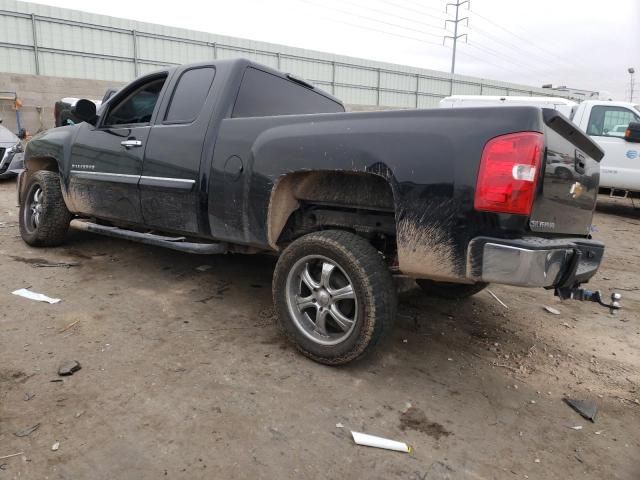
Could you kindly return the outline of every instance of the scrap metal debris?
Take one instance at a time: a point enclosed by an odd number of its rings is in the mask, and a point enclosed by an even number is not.
[[[45,302],[51,304],[55,304],[61,301],[61,299],[53,298],[47,296],[43,294],[38,293],[22,288],[24,289],[19,289],[12,292],[12,294],[36,301]]]
[[[494,294],[491,290],[487,289],[486,291],[499,303],[506,309],[510,309],[509,308],[495,293]]]
[[[67,376],[71,375],[82,368],[78,361],[73,360],[73,361],[66,362],[61,365],[58,370],[58,374],[61,376]]]
[[[57,267],[64,268],[68,268],[81,265],[77,262],[48,262],[46,263],[33,263],[32,266],[36,268],[42,268],[51,267],[55,268]]]
[[[359,445],[396,451],[407,453],[412,453],[413,449],[405,443],[363,433],[351,431],[354,442]]]
[[[3,456],[0,456],[0,460],[2,460],[18,456],[22,455],[25,453],[22,451],[20,452]]]
[[[584,418],[594,422],[597,414],[598,408],[596,404],[592,402],[584,400],[579,400],[567,398],[563,398],[563,401]]]
[[[71,328],[80,322],[80,319],[69,324],[62,329],[58,331],[59,334],[63,333]]]

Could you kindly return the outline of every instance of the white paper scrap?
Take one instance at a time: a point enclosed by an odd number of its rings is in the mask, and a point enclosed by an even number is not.
[[[351,431],[355,443],[359,445],[367,446],[397,451],[407,453],[412,453],[412,448],[405,443],[387,439],[367,434]]]
[[[12,294],[33,300],[37,301],[46,302],[50,304],[60,303],[61,299],[53,298],[47,296],[43,294],[37,293],[24,288],[17,290],[13,291]]]

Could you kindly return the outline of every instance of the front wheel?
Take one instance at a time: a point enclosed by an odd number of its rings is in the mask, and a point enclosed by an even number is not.
[[[349,232],[330,230],[306,235],[293,242],[281,255],[275,269],[273,285],[273,296],[280,326],[287,336],[304,355],[320,363],[331,365],[345,364],[364,355],[391,329],[396,309],[396,293],[391,274],[381,255],[369,242]]]
[[[60,245],[65,239],[72,216],[65,204],[62,194],[59,175],[50,171],[37,171],[26,182],[21,200],[19,224],[21,236],[26,243],[33,246],[42,247]]]

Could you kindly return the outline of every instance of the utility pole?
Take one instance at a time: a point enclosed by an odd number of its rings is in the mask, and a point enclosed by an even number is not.
[[[448,14],[450,6],[455,8],[455,19],[449,19],[445,20],[445,31],[449,22],[454,23],[454,29],[453,36],[444,36],[443,40],[443,44],[445,44],[447,39],[452,39],[453,43],[453,47],[451,67],[451,74],[455,74],[455,67],[457,43],[458,39],[463,37],[468,38],[466,33],[458,35],[458,26],[460,22],[466,21],[468,26],[469,17],[460,18],[459,14],[460,12],[460,7],[466,4],[468,9],[471,0],[456,0],[456,3],[446,3],[446,13]]]
[[[633,103],[634,93],[635,80],[634,78],[635,70],[632,66],[628,68],[628,72],[630,75],[630,88],[629,101]]]

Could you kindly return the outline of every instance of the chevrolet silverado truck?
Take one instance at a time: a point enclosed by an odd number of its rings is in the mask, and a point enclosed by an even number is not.
[[[97,113],[94,102],[78,100],[74,112],[83,123],[49,130],[30,140],[25,153],[25,170],[19,177],[20,231],[25,243],[38,247],[61,245],[70,227],[196,254],[271,252],[278,255],[271,290],[281,328],[303,354],[321,363],[338,365],[361,357],[386,335],[392,325],[397,303],[393,275],[412,277],[427,293],[460,299],[481,291],[489,282],[552,289],[560,296],[601,301],[599,294],[578,288],[596,273],[604,252],[603,244],[591,239],[591,222],[598,188],[600,148],[556,111],[534,107],[445,109],[347,113],[341,101],[300,79],[244,59],[234,59],[169,68],[141,77],[120,90]],[[570,179],[548,176],[546,159],[551,156],[572,160],[577,175]]]

